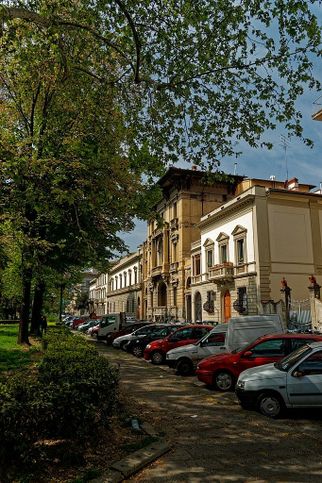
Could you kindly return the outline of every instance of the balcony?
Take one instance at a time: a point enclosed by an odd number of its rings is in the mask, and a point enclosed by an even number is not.
[[[209,268],[209,273],[208,280],[218,284],[226,282],[232,281],[234,277],[234,270],[233,263],[229,262],[224,262],[226,263],[219,264]]]
[[[193,284],[197,284],[202,282],[202,276],[200,273],[199,275],[193,276],[192,275],[191,282]]]

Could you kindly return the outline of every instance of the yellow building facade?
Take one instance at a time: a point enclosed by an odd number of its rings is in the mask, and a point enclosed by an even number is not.
[[[196,170],[188,170],[176,168],[170,168],[167,172],[158,182],[163,194],[161,201],[155,206],[155,215],[148,224],[148,231],[147,238],[142,247],[142,315],[144,319],[151,319],[155,321],[172,320],[191,320],[191,296],[189,299],[189,289],[191,282],[190,272],[191,252],[191,244],[200,238],[199,224],[201,217],[233,198],[237,183],[242,178],[236,177],[225,180],[207,180],[206,173]]]

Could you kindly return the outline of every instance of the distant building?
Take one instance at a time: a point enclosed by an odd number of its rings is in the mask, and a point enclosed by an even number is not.
[[[120,259],[118,262],[114,263],[108,273],[109,280],[106,295],[106,301],[107,313],[120,312],[125,312],[133,316],[138,319],[142,319],[142,310],[141,303],[142,299],[141,266],[141,251],[140,249],[136,252],[128,255]]]

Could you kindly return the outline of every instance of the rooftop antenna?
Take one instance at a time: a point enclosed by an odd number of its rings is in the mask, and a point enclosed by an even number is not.
[[[281,135],[280,138],[281,141],[280,144],[284,149],[284,158],[286,173],[286,179],[288,180],[289,177],[288,172],[287,155],[287,149],[290,145],[290,143],[286,137],[285,135]]]
[[[233,174],[236,175],[237,171],[237,162],[235,162],[234,165],[234,170]]]

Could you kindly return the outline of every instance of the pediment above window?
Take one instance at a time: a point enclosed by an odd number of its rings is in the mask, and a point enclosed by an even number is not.
[[[222,232],[221,232],[216,239],[217,242],[228,241],[229,237],[226,233]]]
[[[234,236],[244,234],[247,232],[247,229],[244,227],[240,225],[237,225],[232,232],[233,237]]]
[[[214,245],[214,241],[212,239],[208,238],[207,238],[203,245],[205,247],[213,247]]]

